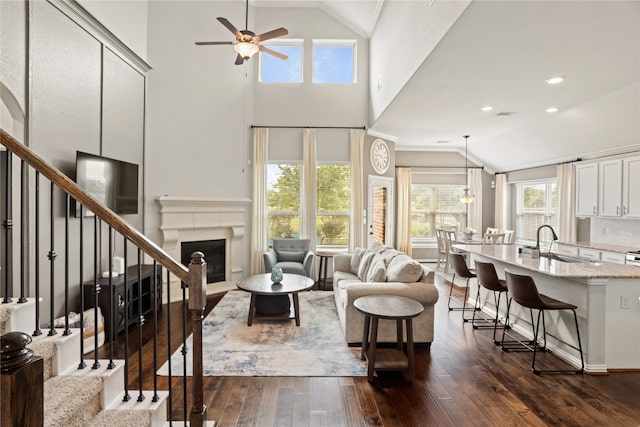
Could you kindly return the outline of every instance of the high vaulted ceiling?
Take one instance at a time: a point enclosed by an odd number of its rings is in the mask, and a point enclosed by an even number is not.
[[[371,126],[372,131],[396,137],[398,149],[460,151],[464,145],[463,135],[469,134],[469,155],[477,162],[494,171],[505,171],[575,159],[640,149],[640,1],[496,1],[474,0],[396,97]],[[297,5],[320,7],[360,34],[369,36],[374,32],[377,18],[384,6],[381,0],[276,2],[256,0],[258,6]],[[544,80],[555,75],[565,75],[564,83],[552,86]],[[494,106],[492,111],[484,112],[479,109],[486,105]],[[558,107],[556,114],[544,112],[549,107]]]

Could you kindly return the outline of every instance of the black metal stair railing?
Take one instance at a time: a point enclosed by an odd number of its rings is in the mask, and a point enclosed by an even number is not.
[[[35,311],[33,337],[42,335],[42,327],[48,327],[47,336],[57,335],[56,315],[62,314],[62,336],[73,334],[70,312],[79,307],[79,328],[80,340],[77,369],[86,369],[85,352],[93,351],[92,370],[102,367],[98,354],[108,354],[107,370],[116,368],[115,349],[124,357],[123,401],[130,401],[130,371],[137,364],[137,401],[145,401],[144,387],[151,388],[151,401],[160,401],[160,388],[157,373],[162,352],[158,335],[161,307],[162,267],[166,270],[167,289],[173,275],[182,282],[182,342],[180,346],[183,360],[182,389],[182,411],[174,411],[174,404],[179,405],[179,399],[173,399],[175,390],[171,360],[173,353],[171,331],[172,323],[170,306],[172,302],[170,292],[166,292],[166,357],[168,362],[168,379],[164,382],[168,395],[169,421],[189,421],[192,426],[201,426],[206,418],[202,380],[202,357],[201,338],[202,317],[206,303],[206,265],[201,253],[195,253],[188,269],[172,258],[110,210],[95,200],[59,171],[46,163],[33,152],[0,129],[1,142],[7,149],[1,165],[0,180],[4,187],[2,205],[3,253],[0,290],[3,304],[12,303],[12,295],[16,288],[12,266],[16,255],[20,255],[19,294],[17,304],[28,303],[32,294]],[[115,279],[111,273],[113,269],[114,243],[116,233],[123,237],[124,275],[121,289],[116,292]],[[108,230],[108,279],[99,280],[102,235],[105,225]],[[85,310],[93,308],[94,335],[92,348],[86,348],[84,338]],[[104,313],[107,351],[100,351],[98,306]],[[41,325],[43,286],[48,290],[48,325]],[[78,219],[78,239],[72,238],[70,206],[75,202]],[[84,226],[89,214],[93,216],[93,233],[91,245],[86,245]],[[143,259],[152,258],[148,290],[143,285]],[[190,310],[195,345],[187,349],[187,314]],[[13,218],[20,218],[20,241],[16,252],[13,238]],[[49,265],[49,278],[40,277],[40,255],[46,255]],[[187,381],[187,353],[193,352],[193,380]],[[20,182],[15,184],[12,164],[17,158],[21,161]],[[129,245],[137,248],[137,266],[129,266]],[[42,176],[49,181],[50,191],[41,193],[40,186]],[[79,261],[77,276],[70,271],[72,255]],[[62,218],[64,236],[56,238],[56,227]],[[13,197],[18,188],[20,192],[20,206],[14,206]],[[123,342],[118,344],[115,337],[122,328]],[[145,360],[152,360],[152,370],[144,368]],[[91,270],[93,278],[87,282],[84,274]],[[136,363],[131,364],[129,358],[138,352]],[[59,255],[56,251],[56,244],[64,245]],[[40,209],[48,200],[48,212]],[[64,213],[60,215],[57,210],[64,203]],[[33,257],[29,256],[30,241],[33,247]],[[42,222],[50,228],[42,233]],[[190,396],[192,404],[191,409],[186,408]],[[188,383],[193,385],[189,396]],[[130,340],[136,345],[130,349]],[[62,262],[61,270],[55,267]],[[40,253],[46,247],[47,253]],[[33,207],[33,215],[28,214]],[[32,195],[28,190],[31,184]]]

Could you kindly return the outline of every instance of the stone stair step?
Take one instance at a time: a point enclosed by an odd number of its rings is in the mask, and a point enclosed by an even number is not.
[[[185,422],[181,421],[174,421],[171,423],[167,420],[163,426],[164,427],[186,427],[190,426],[190,422],[189,421]],[[205,421],[204,424],[205,427],[214,427],[215,425],[215,421]]]
[[[66,427],[86,425],[100,410],[100,398],[103,382],[101,378],[93,376],[78,377],[74,376],[56,376],[44,382],[44,426],[51,427]]]

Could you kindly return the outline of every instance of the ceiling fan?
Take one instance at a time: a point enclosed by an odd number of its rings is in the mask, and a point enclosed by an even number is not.
[[[288,34],[288,30],[282,27],[257,35],[253,32],[247,29],[248,25],[248,0],[246,0],[245,25],[245,30],[239,30],[224,17],[218,17],[217,20],[233,33],[236,37],[236,41],[222,42],[195,42],[196,45],[233,45],[238,54],[235,61],[235,65],[241,65],[253,55],[259,51],[269,54],[283,60],[289,59],[287,55],[268,48],[259,43],[274,38],[283,36]]]

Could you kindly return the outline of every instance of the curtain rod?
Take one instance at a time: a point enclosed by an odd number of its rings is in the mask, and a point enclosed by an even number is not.
[[[357,127],[353,126],[267,126],[253,125],[252,123],[251,128],[270,128],[303,129],[355,129],[366,130],[366,126],[361,126]]]
[[[406,166],[396,165],[395,168],[401,168],[422,169],[465,169],[465,167],[463,166]],[[468,169],[480,169],[484,170],[484,166],[469,166]]]
[[[496,174],[504,174],[521,171],[547,167],[554,166],[571,163],[578,162],[582,161],[583,159],[579,157],[578,158],[570,160],[542,165],[536,166],[517,169],[506,171],[500,172],[496,172]]]

